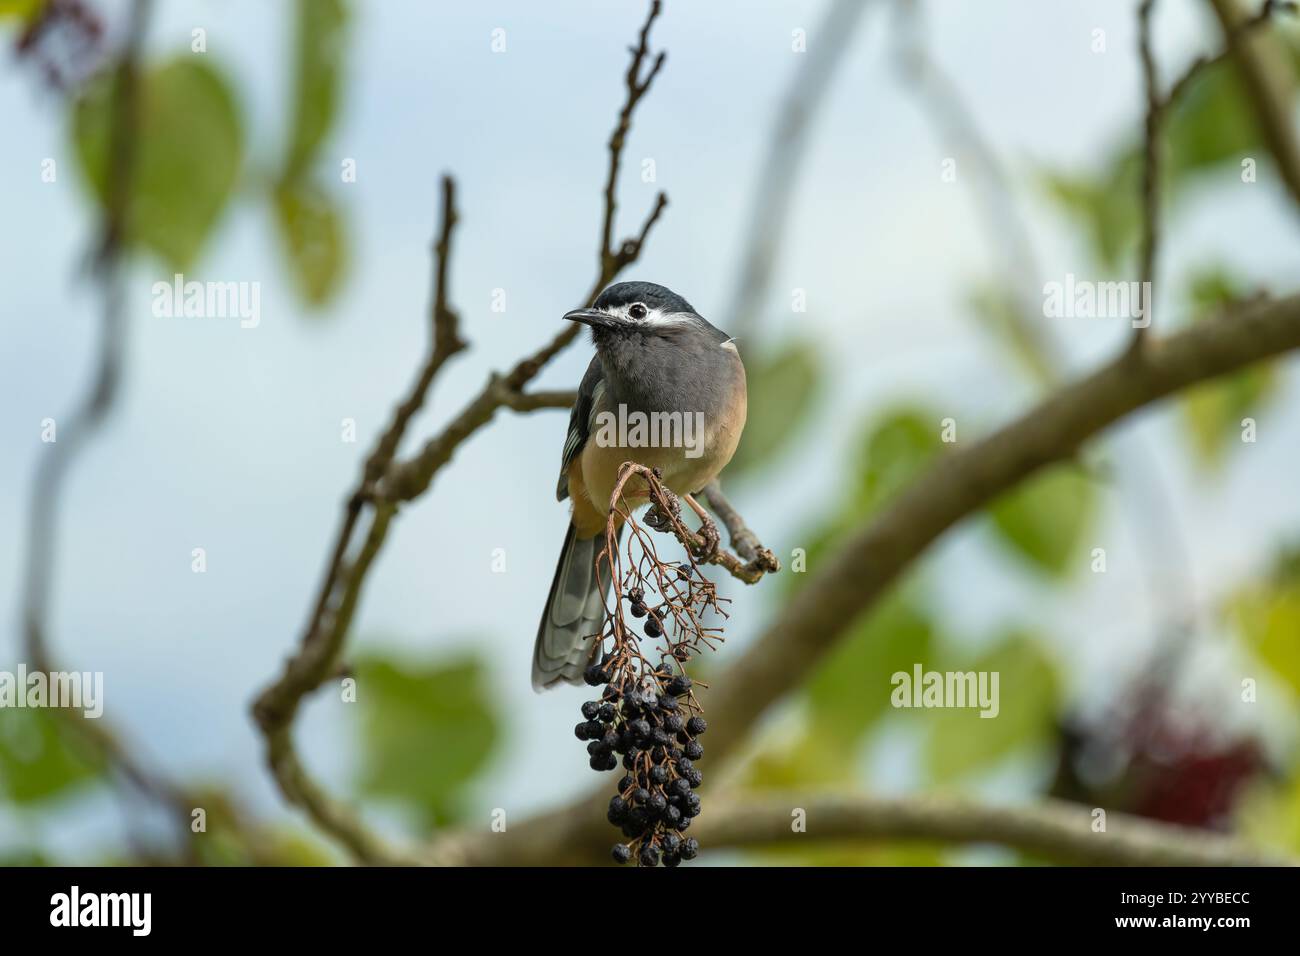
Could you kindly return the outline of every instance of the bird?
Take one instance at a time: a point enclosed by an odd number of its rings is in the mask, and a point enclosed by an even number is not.
[[[664,486],[684,498],[703,518],[704,512],[693,498],[729,463],[739,442],[747,414],[745,369],[734,339],[708,322],[682,296],[659,284],[629,280],[606,287],[587,308],[570,311],[562,318],[589,326],[595,353],[580,383],[567,430],[556,497],[571,500],[570,521],[536,637],[531,683],[538,692],[561,683],[580,684],[596,649],[595,637],[602,631],[605,598],[610,582],[598,580],[595,561],[603,543],[611,497],[621,465],[629,459],[659,471]],[[617,422],[681,421],[679,442],[649,444],[634,428],[609,428]],[[647,497],[645,482],[635,479],[623,491],[629,501]]]

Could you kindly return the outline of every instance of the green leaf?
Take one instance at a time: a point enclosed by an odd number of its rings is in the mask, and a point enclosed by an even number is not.
[[[1235,598],[1231,605],[1232,618],[1251,650],[1300,698],[1300,551],[1283,557],[1278,568],[1267,581],[1248,588]]]
[[[33,20],[44,4],[45,0],[0,0],[0,19],[13,18],[21,18],[28,21]]]
[[[910,672],[914,663],[928,659],[934,640],[934,626],[923,610],[892,590],[887,599],[853,628],[815,672],[807,684],[810,711],[818,737],[838,741],[844,751],[840,759],[848,759],[850,749],[877,720],[888,711],[892,675],[900,671]]]
[[[1233,64],[1225,61],[1201,71],[1170,112],[1165,125],[1165,145],[1169,163],[1168,176],[1176,189],[1188,175],[1202,172],[1222,163],[1230,162],[1235,166],[1262,143],[1248,98],[1245,95]]]
[[[304,300],[314,306],[324,305],[336,294],[345,276],[347,253],[341,216],[330,195],[308,181],[296,181],[278,187],[275,194],[276,223],[291,265],[291,272],[296,286]]]
[[[1066,573],[1082,551],[1081,544],[1091,525],[1096,508],[1096,492],[1092,481],[1076,466],[1063,465],[1054,467],[1001,496],[989,509],[1000,540],[1040,570],[1058,576]]]
[[[1038,334],[1042,315],[1022,315],[1022,303],[1018,301],[1016,295],[1003,284],[986,283],[973,291],[968,300],[973,313],[983,326],[991,331],[1013,360],[1040,385],[1052,384],[1054,372],[1045,349],[1045,342]]]
[[[193,263],[220,216],[233,190],[242,163],[243,133],[235,100],[223,76],[202,58],[184,57],[146,71],[139,79],[138,134],[132,140],[130,204],[127,211],[126,238],[157,253],[168,267],[181,272]],[[80,167],[100,204],[107,203],[112,116],[116,73],[95,80],[76,104],[73,116],[73,134]]]
[[[866,428],[859,449],[855,472],[859,477],[854,504],[856,518],[872,515],[910,484],[938,454],[943,446],[940,438],[941,416],[917,407],[903,405],[873,419]]]
[[[6,709],[0,719],[0,792],[14,803],[27,804],[46,800],[91,782],[102,773],[102,763],[91,759],[80,749],[75,749],[67,742],[68,731],[58,725],[63,716],[39,709]]]
[[[418,665],[372,656],[360,661],[355,670],[364,741],[360,789],[367,794],[399,800],[419,811],[431,826],[453,821],[461,810],[466,786],[487,763],[499,739],[501,722],[489,696],[484,663],[475,656],[444,663]]]
[[[317,152],[336,122],[349,16],[348,6],[341,0],[298,0],[295,13],[295,51],[293,101],[291,128],[281,181],[293,181],[310,174]]]
[[[1044,175],[1044,183],[1048,196],[1068,215],[1075,219],[1088,237],[1094,254],[1102,265],[1111,269],[1123,267],[1136,246],[1139,224],[1140,203],[1138,198],[1141,170],[1140,161],[1136,152],[1131,151],[1120,155],[1101,175],[1090,176],[1050,172]]]
[[[727,470],[729,477],[770,464],[784,450],[809,416],[814,406],[820,374],[820,357],[811,342],[797,340],[788,342],[774,352],[744,356],[747,369],[748,411],[746,425],[738,448]]]
[[[1185,432],[1198,461],[1206,467],[1217,468],[1223,464],[1228,450],[1241,444],[1243,418],[1256,416],[1278,391],[1279,381],[1275,363],[1263,361],[1241,371],[1200,384],[1186,391],[1178,400]],[[1247,295],[1246,283],[1221,267],[1213,266],[1193,273],[1187,294],[1191,321],[1201,321]]]
[[[1010,636],[967,668],[945,667],[927,664],[925,670],[959,670],[998,674],[997,717],[981,717],[979,708],[956,708],[909,711],[923,716],[931,724],[925,752],[926,764],[936,782],[945,783],[968,774],[985,771],[1013,753],[1043,744],[1052,738],[1060,705],[1059,682],[1055,667],[1036,640],[1019,633]]]

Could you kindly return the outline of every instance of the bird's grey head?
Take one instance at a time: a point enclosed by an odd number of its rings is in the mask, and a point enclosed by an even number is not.
[[[596,299],[590,308],[576,310],[564,315],[565,319],[586,324],[592,329],[593,342],[601,355],[614,356],[625,349],[653,345],[656,351],[675,347],[698,348],[704,345],[720,346],[729,338],[701,317],[684,298],[663,286],[646,282],[620,282],[607,287]]]

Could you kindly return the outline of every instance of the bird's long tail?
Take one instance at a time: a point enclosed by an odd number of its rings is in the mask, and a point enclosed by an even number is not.
[[[532,682],[535,689],[543,690],[561,681],[576,684],[583,684],[583,673],[591,660],[594,636],[602,630],[604,612],[604,595],[608,592],[609,580],[602,587],[596,573],[595,559],[605,539],[603,533],[589,539],[577,539],[575,526],[570,524],[537,634],[532,671]]]

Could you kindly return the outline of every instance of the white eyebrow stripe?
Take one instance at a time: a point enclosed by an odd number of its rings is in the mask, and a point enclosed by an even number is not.
[[[654,310],[649,312],[645,319],[639,320],[642,324],[661,327],[685,324],[690,321],[690,313],[675,312],[667,313],[660,310]]]

